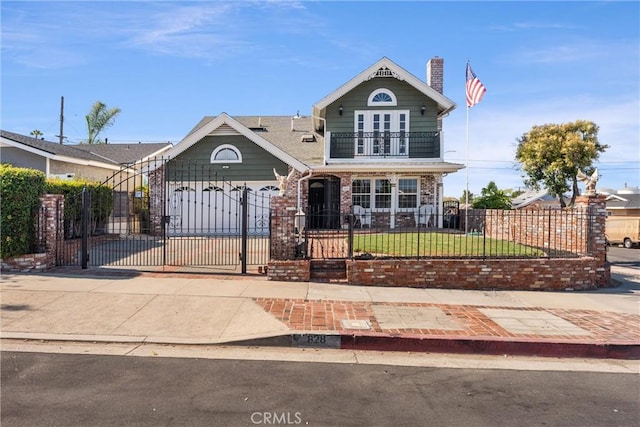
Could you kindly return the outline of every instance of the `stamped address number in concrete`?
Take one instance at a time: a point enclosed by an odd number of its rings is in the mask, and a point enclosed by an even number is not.
[[[293,346],[298,347],[330,348],[341,348],[341,336],[337,335],[306,334],[294,334],[292,337],[292,342]]]

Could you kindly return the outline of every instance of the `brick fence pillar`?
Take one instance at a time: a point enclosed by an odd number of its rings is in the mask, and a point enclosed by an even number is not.
[[[65,202],[64,195],[56,194],[46,194],[40,198],[42,206],[44,207],[45,217],[43,222],[44,228],[44,234],[46,245],[46,253],[52,256],[54,260],[57,259],[57,250],[64,238],[64,212]]]
[[[296,211],[295,198],[284,196],[273,196],[271,200],[271,260],[291,260],[295,259],[296,249],[295,222],[295,215]]]
[[[165,208],[165,173],[166,165],[162,165],[149,174],[149,216],[150,226],[149,234],[153,236],[162,236],[164,231],[163,216]]]
[[[607,252],[605,232],[606,220],[607,215],[606,208],[606,196],[602,195],[597,195],[593,196],[577,196],[575,205],[576,209],[581,209],[588,214],[588,225],[587,254],[596,259],[598,264],[597,273],[598,276],[597,281],[597,286],[606,286],[610,285],[610,265],[607,261],[606,256]]]

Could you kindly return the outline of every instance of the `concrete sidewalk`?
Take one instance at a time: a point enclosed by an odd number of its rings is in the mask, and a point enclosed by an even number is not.
[[[613,275],[620,287],[589,292],[483,291],[366,287],[317,283],[267,281],[264,276],[225,276],[194,274],[64,270],[41,274],[4,274],[0,283],[2,339],[185,344],[217,344],[226,343],[359,349],[526,355],[597,357],[640,359],[640,269],[613,267]]]

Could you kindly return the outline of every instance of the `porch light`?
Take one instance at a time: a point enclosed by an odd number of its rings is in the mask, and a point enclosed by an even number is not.
[[[340,105],[338,111],[339,111],[339,115],[342,116],[343,114],[343,107],[344,106]]]
[[[425,113],[426,108],[423,104],[420,109],[421,115],[424,115]]]

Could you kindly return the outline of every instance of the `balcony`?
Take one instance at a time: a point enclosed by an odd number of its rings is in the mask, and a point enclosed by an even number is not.
[[[329,134],[330,154],[330,159],[371,158],[440,158],[440,132],[333,132]]]

